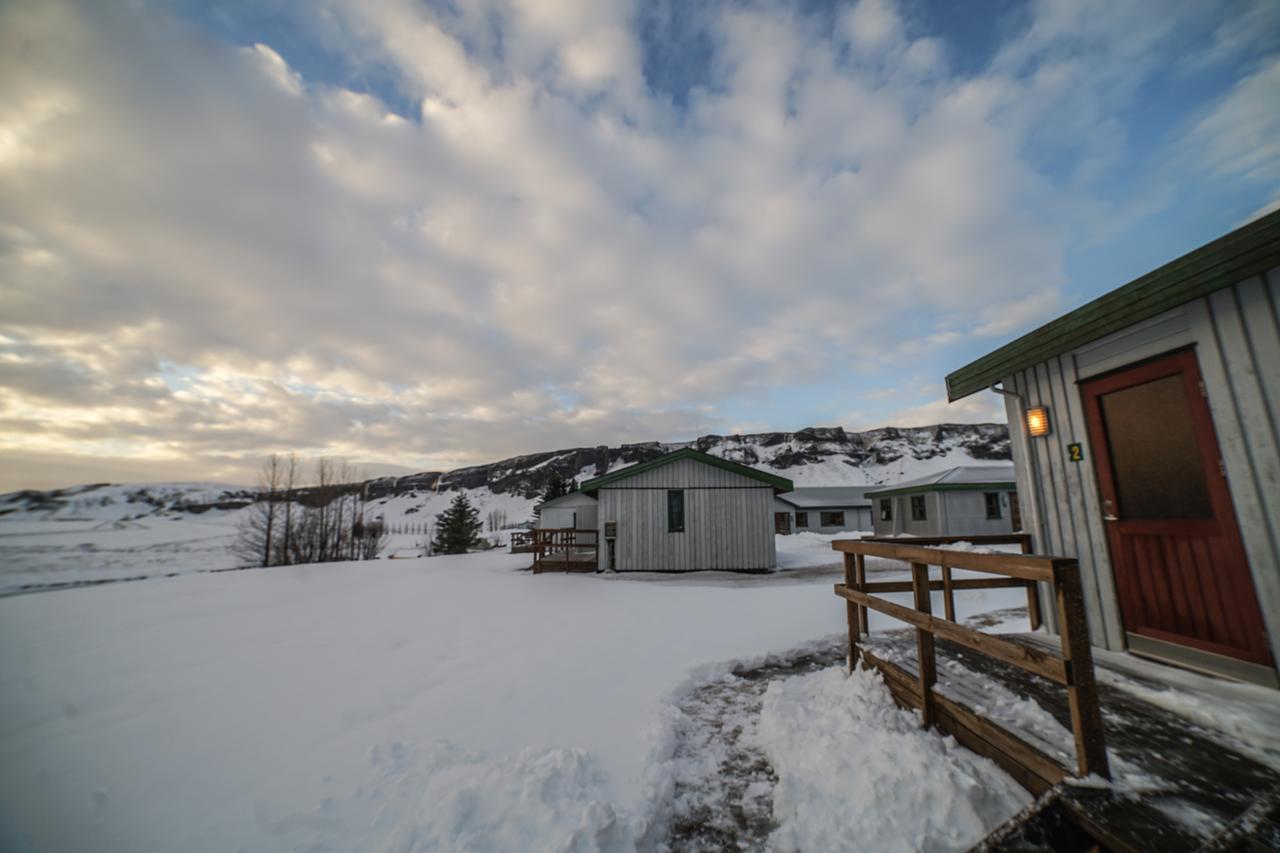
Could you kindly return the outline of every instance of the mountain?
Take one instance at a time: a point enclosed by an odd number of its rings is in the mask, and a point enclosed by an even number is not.
[[[689,442],[635,444],[564,449],[530,454],[447,472],[426,472],[400,477],[379,478],[345,486],[343,490],[366,489],[368,497],[389,522],[432,519],[457,492],[466,491],[484,512],[499,511],[512,524],[526,519],[553,474],[582,481],[686,447],[788,477],[798,486],[883,484],[920,476],[962,464],[1007,462],[1011,457],[1007,426],[1000,424],[942,424],[915,428],[884,428],[855,433],[839,427],[816,427],[793,432],[770,432],[727,436],[708,435]],[[22,491],[0,496],[0,516],[111,521],[156,516],[220,515],[241,509],[255,500],[255,489],[207,483],[174,483],[147,485],[96,484],[48,491]],[[304,489],[298,492],[301,502],[316,504],[331,498],[334,492]]]

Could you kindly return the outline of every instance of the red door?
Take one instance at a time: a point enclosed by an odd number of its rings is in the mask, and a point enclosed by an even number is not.
[[[1194,352],[1184,350],[1081,384],[1121,612],[1127,632],[1262,665],[1272,663],[1259,610]]]

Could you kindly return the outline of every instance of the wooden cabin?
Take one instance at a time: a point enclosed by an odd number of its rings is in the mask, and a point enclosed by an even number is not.
[[[801,487],[777,496],[774,503],[775,532],[784,535],[806,531],[828,534],[852,531],[868,531],[872,530],[871,505],[865,494],[869,486],[839,486],[835,487]]]
[[[986,536],[1011,533],[1022,528],[1013,465],[959,466],[934,474],[868,490],[865,495],[873,504],[874,532],[876,536],[950,537],[975,535]]]
[[[687,448],[583,482],[580,492],[597,499],[598,566],[601,570],[675,572],[702,570],[760,571],[776,568],[773,505],[775,495],[794,489],[790,480]]]
[[[1245,681],[1278,687],[1275,650],[1280,634],[1280,220],[1279,211],[1260,218],[1065,315],[948,375],[949,400],[992,391],[1005,395],[1022,515],[1036,551],[1078,560],[1092,644]]]

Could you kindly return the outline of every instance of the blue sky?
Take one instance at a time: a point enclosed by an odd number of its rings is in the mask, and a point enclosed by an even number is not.
[[[994,394],[945,405],[941,378],[957,366],[1275,207],[1280,196],[1280,7],[1273,2],[1184,3],[1053,0],[956,4],[937,0],[759,3],[348,0],[91,4],[54,0],[0,6],[0,472],[0,487],[43,487],[90,480],[249,479],[259,457],[274,450],[343,456],[376,472],[449,468],[547,448],[834,424],[855,428],[1003,418]]]

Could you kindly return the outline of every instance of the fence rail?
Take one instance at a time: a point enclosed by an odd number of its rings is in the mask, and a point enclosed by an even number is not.
[[[925,724],[938,726],[974,750],[987,754],[1032,788],[1049,786],[1061,780],[1067,773],[1044,754],[959,703],[936,693],[935,636],[1022,669],[1066,687],[1073,732],[1078,776],[1093,774],[1110,777],[1077,561],[1022,553],[981,553],[928,547],[916,540],[871,541],[865,540],[836,540],[831,546],[844,554],[845,583],[834,586],[836,595],[845,599],[849,632],[849,666],[854,668],[860,659],[881,669],[897,700],[919,709]],[[1041,651],[956,623],[954,597],[956,591],[1025,586],[1029,591],[1029,604],[1036,600],[1035,583],[1049,584],[1057,610],[1062,654]],[[858,638],[869,633],[868,610],[876,610],[916,628],[917,674],[914,681],[906,672],[860,648]],[[910,563],[911,581],[866,581],[866,558],[870,556]],[[914,606],[906,606],[881,598],[876,593],[913,592]],[[992,579],[954,579],[950,573],[955,568],[1000,576]],[[940,590],[944,593],[945,619],[932,614],[931,593]],[[940,567],[940,580],[930,578],[930,567]],[[1039,624],[1038,607],[1032,618]]]
[[[531,529],[531,549],[534,555],[533,570],[534,574],[549,571],[569,571],[588,572],[596,570],[598,562],[598,531],[593,529],[555,528]]]
[[[859,541],[892,544],[906,544],[929,547],[964,542],[981,546],[1008,544],[1019,545],[1021,554],[1030,554],[1032,547],[1031,535],[1026,533],[955,535],[927,537],[864,537]],[[944,565],[942,569],[942,588],[945,592],[944,605],[947,619],[954,620],[954,600],[952,591],[962,589],[996,588],[1019,585],[1002,581],[951,581],[951,567]],[[1023,581],[1027,590],[1027,605],[1031,630],[1037,630],[1043,623],[1036,581]],[[906,587],[892,589],[881,587],[869,591],[893,592],[911,591],[910,583],[906,581]]]

